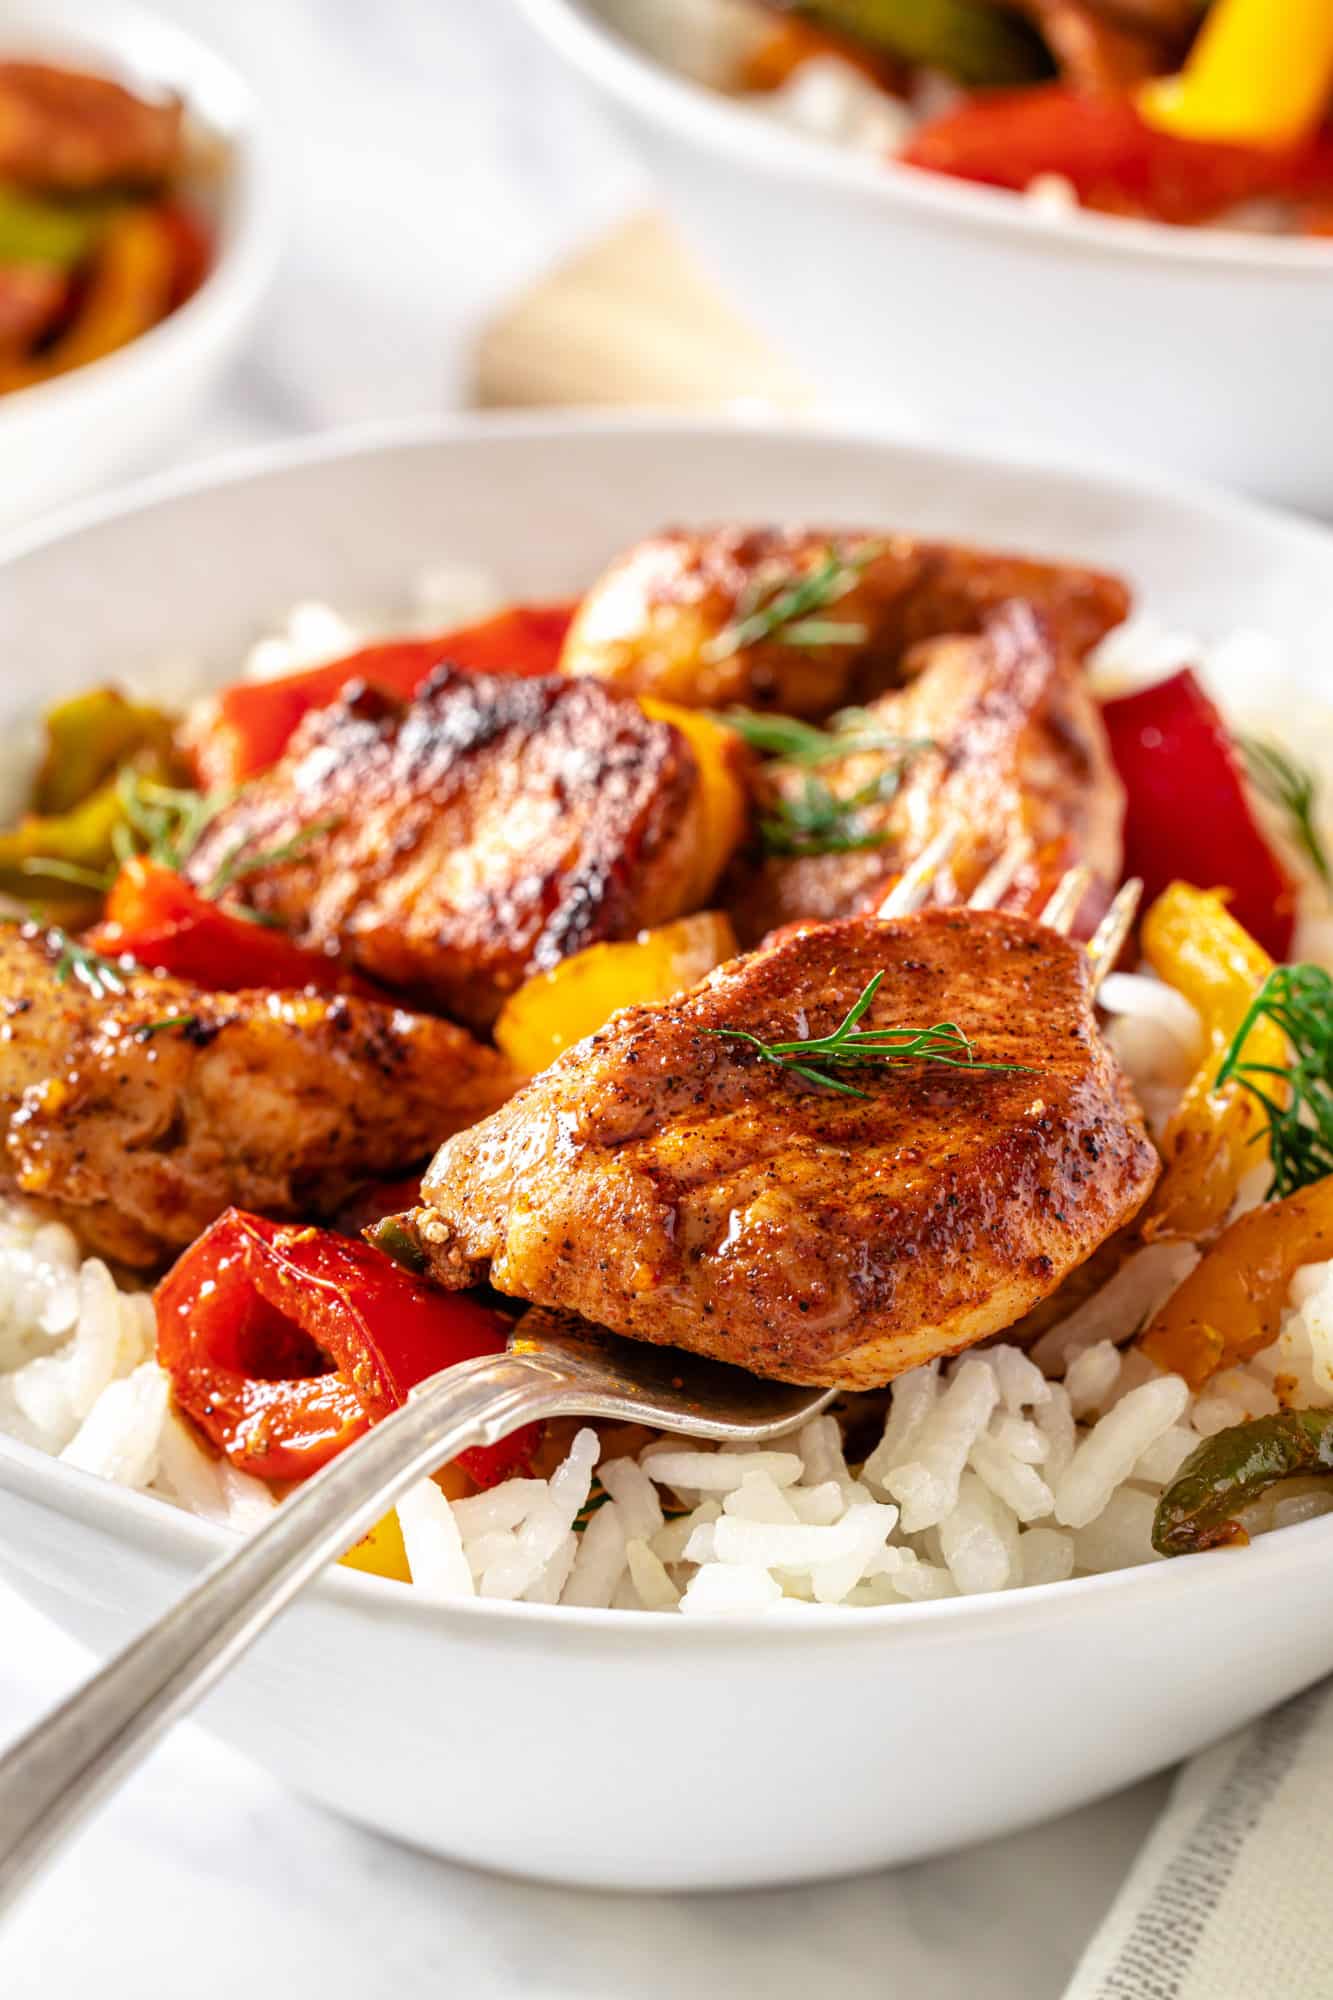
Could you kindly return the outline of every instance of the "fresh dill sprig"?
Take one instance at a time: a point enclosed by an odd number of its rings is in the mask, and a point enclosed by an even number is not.
[[[143,1042],[149,1041],[159,1034],[166,1032],[174,1028],[180,1028],[188,1031],[198,1025],[199,1016],[192,1013],[182,1013],[139,1025],[133,1031],[134,1039]]]
[[[713,719],[742,737],[749,747],[787,763],[811,767],[867,751],[890,751],[905,755],[933,747],[933,739],[903,737],[883,728],[871,710],[851,707],[832,716],[829,728],[822,728],[794,717],[762,713],[738,707],[715,714]]]
[[[789,1070],[809,1081],[859,1099],[870,1096],[829,1071],[842,1067],[888,1067],[915,1060],[959,1069],[1014,1074],[1032,1073],[1023,1065],[978,1061],[969,1038],[955,1023],[943,1022],[924,1029],[860,1027],[885,975],[881,970],[869,982],[837,1028],[828,1035],[768,1043],[747,1031],[728,1028],[704,1030],[709,1034],[750,1045],[762,1059]]]
[[[73,977],[95,998],[105,998],[109,995],[123,996],[127,990],[125,965],[109,959],[80,942],[59,926],[48,926],[44,932],[47,945],[58,952],[54,972],[56,982],[63,985]]]
[[[160,784],[127,767],[122,773],[117,787],[125,824],[117,830],[116,853],[122,863],[137,853],[180,873],[198,845],[209,824],[237,798],[235,788],[221,788],[206,792]]]
[[[1316,820],[1320,781],[1316,772],[1298,762],[1283,746],[1272,740],[1243,735],[1237,739],[1251,782],[1260,795],[1287,815],[1292,840],[1310,862],[1324,886],[1333,891],[1333,864]]]
[[[823,779],[806,772],[800,793],[794,797],[775,799],[771,810],[760,817],[756,826],[761,844],[766,854],[789,858],[867,850],[883,845],[890,835],[890,828],[868,826],[861,816],[865,809],[891,801],[901,785],[904,765],[894,764],[849,796],[837,796]]]
[[[247,853],[247,840],[244,836],[229,848],[201,892],[208,900],[216,900],[230,887],[268,868],[299,858],[314,841],[341,823],[337,818],[328,818],[301,829],[288,840],[268,848]]]
[[[1218,1070],[1216,1089],[1234,1079],[1260,1103],[1266,1114],[1273,1178],[1267,1199],[1280,1199],[1333,1173],[1333,978],[1321,967],[1309,962],[1277,967],[1265,980],[1241,1023]],[[1278,1026],[1290,1046],[1290,1067],[1246,1061],[1243,1052],[1247,1036],[1262,1017]]]
[[[890,802],[899,789],[912,758],[935,745],[932,738],[905,738],[882,728],[872,711],[855,707],[838,713],[827,731],[795,718],[734,709],[716,718],[739,734],[751,747],[804,770],[801,791],[792,797],[776,797],[758,822],[759,839],[766,853],[788,857],[855,851],[880,846],[889,838],[889,829],[869,827],[860,816],[866,808]],[[893,759],[870,780],[849,795],[838,795],[813,767],[865,753],[880,753]]]
[[[881,553],[881,543],[869,543],[848,557],[829,545],[818,565],[807,573],[767,576],[760,569],[737,601],[735,617],[700,650],[707,664],[716,664],[752,646],[771,640],[802,649],[816,649],[833,644],[861,645],[869,635],[862,622],[832,620],[819,616],[854,589],[864,569]]]

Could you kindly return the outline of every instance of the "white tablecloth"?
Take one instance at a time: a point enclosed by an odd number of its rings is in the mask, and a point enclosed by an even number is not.
[[[623,2000],[838,1995],[838,2000],[1057,1999],[1166,1796],[1160,1780],[1056,1824],[967,1854],[854,1882],[725,1898],[623,1899],[538,1889],[448,1866],[381,1841],[286,1796],[263,1775],[188,1728],[180,1730],[21,1909],[0,1946],[0,1991],[7,2000],[230,2000],[251,1983],[294,2000],[451,1994],[478,2000]],[[155,0],[242,55],[275,107],[291,149],[295,204],[289,255],[253,348],[176,460],[291,433],[452,407],[467,391],[469,337],[483,313],[582,238],[621,216],[644,192],[636,174],[587,116],[503,0]],[[90,1663],[11,1598],[0,1591],[0,1738],[35,1718]]]

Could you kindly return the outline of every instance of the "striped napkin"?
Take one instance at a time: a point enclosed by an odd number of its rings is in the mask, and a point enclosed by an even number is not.
[[[1066,1992],[1066,2000],[1329,2000],[1333,1993],[1333,1895],[1329,1871],[1333,1831],[1333,1682],[1324,1682],[1199,1756],[1183,1769],[1158,1824]]]

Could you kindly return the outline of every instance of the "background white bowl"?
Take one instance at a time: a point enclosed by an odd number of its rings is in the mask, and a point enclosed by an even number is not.
[[[1333,1517],[1231,1552],[1009,1595],[890,1609],[720,1622],[472,1603],[437,1609],[404,1588],[343,1572],[326,1578],[286,1615],[202,1712],[207,1724],[293,1786],[361,1820],[458,1859],[584,1885],[674,1889],[805,1880],[927,1855],[1074,1806],[1189,1753],[1333,1668]],[[454,559],[492,570],[507,590],[541,596],[578,590],[626,539],[670,521],[783,518],[947,532],[1124,567],[1167,619],[1213,638],[1245,626],[1271,630],[1317,697],[1328,697],[1330,535],[1232,501],[821,432],[515,418],[271,452],[207,484],[149,486],[119,508],[86,508],[44,537],[11,540],[0,562],[0,644],[12,666],[0,686],[0,728],[61,690],[184,656],[221,671],[267,620],[299,598],[324,597],[351,611],[401,606],[416,571]],[[160,1610],[222,1542],[221,1531],[0,1440],[0,1574],[63,1627],[104,1654]]]
[[[70,63],[146,85],[169,86],[184,95],[194,124],[221,141],[228,155],[218,186],[207,190],[217,234],[214,265],[195,295],[162,323],[114,354],[55,380],[0,397],[0,524],[16,523],[91,488],[115,472],[141,463],[182,429],[240,346],[276,260],[281,230],[281,188],[270,143],[247,85],[228,63],[181,29],[139,8],[109,0],[0,0],[0,58],[18,56]]]
[[[1047,216],[1014,195],[843,152],[687,80],[643,52],[669,45],[672,0],[520,0],[529,17],[597,96],[658,178],[667,201],[720,280],[837,410],[869,409],[933,438],[1039,447],[1067,456],[1119,457],[1207,476],[1319,512],[1333,513],[1333,245],[1229,231],[1175,229],[1096,215]]]

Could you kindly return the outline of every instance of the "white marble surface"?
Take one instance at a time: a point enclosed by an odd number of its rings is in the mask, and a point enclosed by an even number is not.
[[[543,1889],[477,1874],[405,1851],[286,1796],[260,1773],[189,1728],[181,1729],[21,1909],[0,1946],[0,1992],[14,2000],[154,2000],[165,1994],[228,2000],[250,1983],[295,1999],[457,1993],[489,2000],[604,2000],[836,1994],[840,2000],[1056,1999],[1163,1799],[1161,1779],[1055,1824],[970,1853],[871,1878],[792,1892],[691,1899],[614,1898]],[[449,408],[466,394],[469,340],[481,314],[513,287],[639,199],[640,185],[501,0],[157,0],[232,49],[252,70],[290,138],[295,198],[290,252],[253,350],[175,460],[329,425]],[[15,1732],[72,1683],[90,1662],[0,1591],[0,1738]]]

